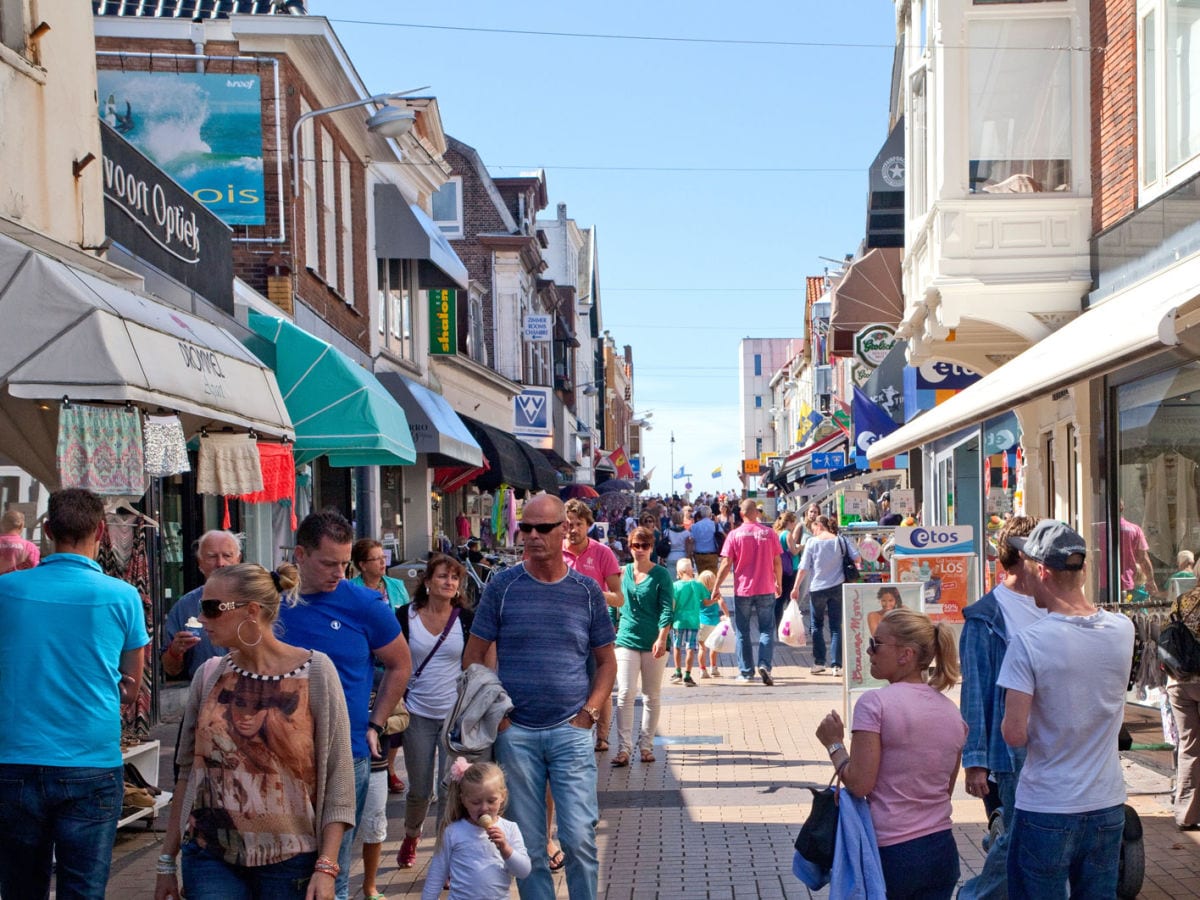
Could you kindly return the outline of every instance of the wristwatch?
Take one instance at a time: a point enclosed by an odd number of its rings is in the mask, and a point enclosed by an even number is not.
[[[839,742],[836,742],[829,745],[826,749],[831,758],[837,751],[846,749],[843,743]]]
[[[590,706],[585,706],[581,711],[586,713],[590,718],[593,724],[597,724],[600,713],[598,708]]]

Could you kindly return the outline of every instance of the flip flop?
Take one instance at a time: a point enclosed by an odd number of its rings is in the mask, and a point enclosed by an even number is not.
[[[630,759],[629,753],[620,750],[610,761],[611,767],[625,767],[629,765]]]
[[[549,869],[552,871],[557,871],[563,868],[565,864],[565,859],[563,851],[561,849],[549,857]]]
[[[368,894],[364,895],[366,900],[388,900],[384,895],[377,893],[373,894]]]
[[[641,750],[641,763],[652,763],[656,761],[656,758],[653,752],[649,750]]]
[[[609,741],[602,739],[597,739],[595,746],[595,752],[605,752],[609,750]]]

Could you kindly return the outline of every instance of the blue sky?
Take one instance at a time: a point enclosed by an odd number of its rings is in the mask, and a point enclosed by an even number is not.
[[[866,225],[867,168],[887,136],[887,109],[894,40],[894,4],[881,0],[725,3],[625,2],[583,6],[534,0],[519,4],[460,2],[431,8],[373,0],[309,0],[310,14],[328,16],[369,90],[383,92],[431,84],[447,132],[476,148],[494,176],[545,167],[550,199],[546,217],[563,201],[580,225],[597,227],[604,326],[635,355],[635,411],[654,413],[644,452],[655,492],[670,490],[670,434],[675,436],[674,461],[692,474],[695,491],[734,487],[740,454],[738,343],[742,337],[800,336],[805,278],[858,247]],[[470,28],[627,36],[603,38],[489,32]],[[684,38],[691,41],[634,40],[630,37]],[[719,464],[726,476],[717,482],[709,474]]]

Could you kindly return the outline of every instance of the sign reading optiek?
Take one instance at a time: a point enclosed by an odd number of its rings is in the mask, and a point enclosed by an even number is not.
[[[855,356],[865,364],[873,369],[879,366],[895,344],[895,329],[890,326],[879,324],[868,326],[856,333],[853,344]]]

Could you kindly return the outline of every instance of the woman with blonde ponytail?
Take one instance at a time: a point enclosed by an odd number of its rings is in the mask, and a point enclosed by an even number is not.
[[[845,725],[835,710],[819,724],[815,736],[827,747],[831,761],[848,791],[858,797],[868,797],[889,899],[947,900],[953,896],[961,868],[952,832],[951,801],[967,730],[956,705],[943,694],[957,682],[960,671],[954,630],[914,610],[899,607],[884,615],[868,645],[872,677],[888,681],[888,687],[863,693],[854,708],[852,749],[844,747]]]

